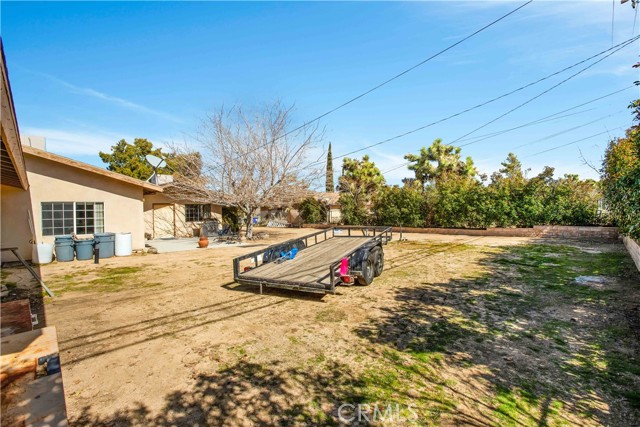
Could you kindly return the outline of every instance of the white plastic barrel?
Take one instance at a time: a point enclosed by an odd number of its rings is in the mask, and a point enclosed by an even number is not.
[[[53,245],[46,243],[41,243],[32,245],[32,262],[35,264],[47,264],[52,262],[53,256]]]
[[[125,233],[116,233],[115,238],[115,256],[130,256],[132,253],[132,236],[130,232]]]

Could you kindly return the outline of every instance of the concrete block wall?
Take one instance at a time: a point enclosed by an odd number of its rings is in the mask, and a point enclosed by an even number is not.
[[[629,253],[634,261],[637,268],[640,272],[640,244],[633,239],[627,236],[623,236],[623,241]]]
[[[484,236],[500,236],[531,237],[535,235],[534,229],[530,228],[498,228],[476,229],[450,228],[427,228],[393,227],[393,232],[414,233],[453,235]]]
[[[434,234],[455,235],[480,236],[528,237],[554,238],[563,239],[604,240],[614,240],[618,239],[618,227],[580,226],[535,226],[531,228],[497,228],[475,229],[451,228],[429,228],[393,227],[393,232]],[[305,224],[304,227],[319,228],[327,228],[331,226],[324,224]],[[349,226],[341,226],[345,229]]]
[[[588,239],[598,239],[613,240],[617,239],[619,235],[617,227],[578,226],[534,226],[533,229],[536,233],[536,237],[565,238]]]

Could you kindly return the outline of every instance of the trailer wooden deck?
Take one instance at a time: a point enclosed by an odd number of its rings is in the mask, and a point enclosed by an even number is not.
[[[336,236],[300,251],[293,260],[287,260],[279,264],[274,262],[269,263],[240,274],[241,279],[258,281],[272,279],[299,282],[322,284],[329,284],[329,265],[339,260],[371,239],[371,237],[361,237]]]

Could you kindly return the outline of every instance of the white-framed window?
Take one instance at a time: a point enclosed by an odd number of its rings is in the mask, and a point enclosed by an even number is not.
[[[211,204],[185,204],[185,220],[189,222],[193,222],[202,221],[211,217]]]
[[[91,234],[104,232],[104,204],[101,202],[41,202],[42,220],[42,236],[52,236],[68,234]]]

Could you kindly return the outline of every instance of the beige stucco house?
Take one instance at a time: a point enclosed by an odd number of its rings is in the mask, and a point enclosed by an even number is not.
[[[261,207],[256,215],[260,224],[267,224],[271,221],[283,223],[296,224],[301,221],[298,210],[293,207],[281,207],[277,208]]]
[[[216,219],[222,223],[222,206],[215,204],[208,204],[196,203],[186,200],[176,200],[171,198],[169,194],[159,193],[144,196],[144,212],[145,232],[148,237],[153,239],[174,237],[176,238],[198,236],[203,221],[210,219]]]
[[[277,208],[261,207],[258,213],[260,224],[268,224],[270,221],[286,223],[296,226],[302,226],[303,220],[298,209],[298,203],[291,207],[281,207]],[[322,223],[334,224],[338,224],[342,221],[341,207],[339,200],[340,194],[333,192],[318,192],[312,196],[326,207],[327,216]]]
[[[21,143],[4,57],[2,52],[2,148],[0,153],[1,173],[0,190],[0,230],[2,248],[17,247],[24,259],[31,259],[32,241],[52,243],[57,235],[74,233],[79,237],[89,237],[98,232],[131,232],[133,249],[143,249],[145,244],[144,198],[163,191],[159,186],[48,152]],[[14,261],[12,253],[2,252],[2,261]]]
[[[95,233],[106,232],[132,232],[132,249],[143,249],[145,244],[145,228],[143,212],[144,197],[163,190],[158,186],[97,167],[70,159],[39,149],[22,146],[29,186],[28,192],[3,187],[1,202],[2,228],[2,245],[9,241],[12,246],[19,247],[22,255],[27,259],[31,258],[31,240],[33,239],[28,218],[31,217],[35,233],[35,238],[38,242],[53,243],[57,235],[76,234],[79,238],[90,237]]]
[[[325,192],[316,194],[316,199],[325,205],[327,212],[327,223],[332,224],[339,224],[342,219],[341,206],[339,202],[340,193],[334,192]]]

